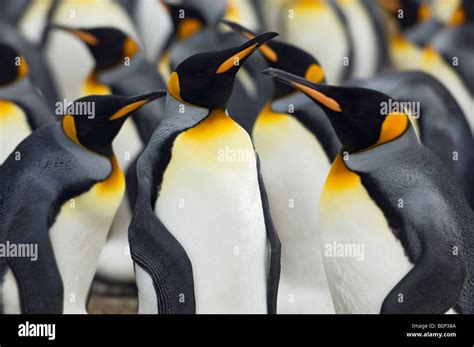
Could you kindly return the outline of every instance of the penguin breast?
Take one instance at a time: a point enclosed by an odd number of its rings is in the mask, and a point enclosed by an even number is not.
[[[266,284],[267,248],[265,224],[257,177],[256,160],[252,144],[247,133],[222,111],[213,111],[207,118],[196,126],[178,135],[174,142],[171,159],[164,173],[160,191],[155,206],[155,212],[159,218],[184,248],[192,263],[197,313],[266,313]]]
[[[319,212],[321,227],[322,250],[324,265],[335,308],[337,313],[379,313],[384,299],[396,284],[410,271],[413,266],[406,256],[403,247],[390,228],[384,214],[371,198],[357,174],[347,169],[339,153],[328,176],[323,190]]]

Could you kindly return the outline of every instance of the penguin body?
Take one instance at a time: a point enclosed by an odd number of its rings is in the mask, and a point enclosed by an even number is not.
[[[260,114],[255,125],[252,136],[261,160],[263,178],[266,186],[272,217],[282,245],[281,275],[278,299],[278,313],[335,313],[323,266],[318,229],[318,219],[314,208],[318,206],[323,183],[328,172],[330,163],[322,145],[314,135],[300,121],[297,116],[266,109]],[[306,98],[303,94],[298,94],[301,103],[301,98]],[[279,100],[280,106],[285,101]]]
[[[324,265],[337,313],[445,313],[452,308],[461,313],[472,312],[472,276],[474,215],[463,195],[438,158],[419,142],[407,114],[397,112],[383,113],[380,103],[389,101],[388,96],[375,90],[317,85],[297,76],[278,70],[269,70],[265,73],[302,91],[324,109],[342,144],[342,148],[331,168],[322,193],[320,211]]]
[[[24,140],[15,150],[21,154],[21,161],[11,154],[0,171],[2,221],[0,231],[1,240],[19,244],[38,244],[38,257],[35,262],[27,258],[6,258],[0,265],[2,284],[2,310],[25,313],[85,313],[87,296],[107,233],[125,189],[125,180],[112,150],[111,142],[128,114],[142,105],[163,94],[154,93],[134,98],[108,96],[83,98],[75,102],[95,102],[96,111],[94,118],[87,119],[83,116],[66,115],[61,122],[46,124]],[[18,303],[19,307],[9,304],[4,302]]]
[[[52,123],[39,129],[19,145],[16,150],[22,154],[21,161],[16,161],[13,155],[3,164],[1,172],[2,200],[2,239],[20,243],[37,243],[40,254],[35,263],[26,258],[8,258],[2,265],[2,276],[5,272],[5,265],[16,275],[7,277],[8,282],[2,284],[7,290],[3,290],[3,303],[14,302],[21,303],[21,307],[9,307],[13,311],[7,313],[62,313],[64,305],[69,302],[71,294],[82,299],[76,288],[73,292],[65,292],[59,265],[55,259],[61,248],[78,246],[70,243],[54,245],[49,232],[55,220],[50,217],[56,216],[62,210],[61,205],[65,202],[65,209],[69,208],[67,201],[88,190],[97,183],[107,178],[111,170],[110,164],[105,158],[92,154],[72,143],[64,133],[59,123]],[[90,260],[67,253],[66,258],[73,262]],[[70,274],[82,273],[83,265],[65,271]],[[22,211],[22,224],[17,219],[18,211]],[[79,224],[72,229],[68,226],[69,231],[79,230]],[[79,312],[86,310],[84,305]],[[7,196],[15,196],[14,200]],[[51,164],[52,158],[56,164]],[[21,171],[17,165],[22,165]],[[84,300],[80,304],[85,305]]]
[[[26,59],[8,45],[0,43],[2,72],[0,72],[0,108],[1,112],[0,125],[0,130],[2,141],[2,145],[0,149],[0,164],[4,161],[16,146],[34,130],[44,124],[55,119],[52,110],[48,107],[47,102],[32,84],[28,74],[29,68]],[[17,58],[20,64],[15,64]]]
[[[56,27],[74,35],[87,45],[95,61],[95,67],[84,82],[81,91],[83,95],[102,94],[133,95],[140,94],[165,87],[164,83],[152,64],[146,60],[135,41],[116,28],[101,27],[89,29],[79,28]],[[112,226],[108,241],[102,252],[98,274],[103,280],[128,283],[133,282],[133,268],[128,252],[127,232],[136,195],[136,161],[161,119],[165,103],[160,100],[153,104],[146,105],[136,112],[133,119],[126,120],[120,133],[114,141],[114,148],[119,164],[126,174],[127,187],[127,194],[124,198]]]
[[[347,85],[359,86],[374,89],[392,96],[399,102],[419,102],[419,114],[415,115],[422,143],[432,151],[443,163],[454,176],[469,202],[473,207],[472,192],[472,169],[474,162],[473,140],[467,118],[454,98],[442,83],[430,75],[419,71],[408,71],[394,74],[386,74],[369,80],[349,81]]]
[[[316,213],[320,195],[330,164],[340,147],[340,143],[323,111],[303,94],[299,92],[272,81],[273,92],[266,105],[257,117],[252,135],[255,146],[261,160],[262,174],[265,184],[272,216],[282,244],[280,288],[278,298],[278,312],[283,314],[320,313],[335,313],[324,271],[318,229],[318,219]],[[316,59],[304,51],[292,45],[274,39],[259,49],[268,66],[277,67],[286,67],[302,76],[307,76],[316,82],[324,81],[324,72]],[[232,29],[248,38],[254,37],[255,33],[233,22],[226,22]]]
[[[182,62],[171,76],[169,81],[165,117],[158,127],[138,162],[137,166],[139,190],[129,234],[132,257],[134,261],[140,301],[138,310],[142,313],[258,313],[275,312],[279,270],[279,244],[269,213],[263,182],[259,174],[258,162],[249,135],[224,112],[231,90],[234,76],[239,67],[230,63],[238,56],[241,64],[258,46],[273,37],[274,33],[265,33],[241,46],[224,50],[194,55]],[[204,216],[210,211],[214,211],[213,217]]]

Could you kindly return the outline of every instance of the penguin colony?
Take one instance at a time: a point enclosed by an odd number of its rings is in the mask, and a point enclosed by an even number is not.
[[[141,0],[83,0],[27,1],[6,0],[0,2],[0,313],[87,313],[93,281],[120,288],[136,288],[139,313],[160,314],[218,313],[288,314],[317,313],[373,313],[474,314],[474,16],[473,0]]]

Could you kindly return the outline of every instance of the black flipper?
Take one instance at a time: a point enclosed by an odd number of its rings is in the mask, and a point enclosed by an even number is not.
[[[49,230],[64,202],[90,189],[94,184],[107,178],[111,171],[110,160],[79,147],[66,137],[58,121],[41,127],[23,141],[7,159],[0,169],[0,242],[38,244],[38,258],[36,262],[30,260],[30,258],[0,257],[0,281],[2,281],[7,265],[11,268],[17,282],[20,294],[22,313],[62,313],[63,287],[49,236]],[[21,155],[21,160],[16,160],[17,153]],[[3,305],[0,301],[0,312]]]
[[[262,204],[264,215],[268,241],[270,245],[269,263],[269,267],[267,289],[267,309],[269,314],[277,314],[277,300],[281,269],[281,244],[272,219],[268,199],[260,169],[260,160],[258,154],[256,153],[258,176],[258,180],[260,191]]]
[[[466,276],[466,271],[461,248],[450,241],[443,230],[437,230],[428,226],[422,225],[423,230],[421,235],[422,253],[420,258],[412,269],[391,291],[385,299],[381,309],[381,314],[443,314],[456,305],[462,292]],[[459,250],[459,254],[455,253],[455,247]]]

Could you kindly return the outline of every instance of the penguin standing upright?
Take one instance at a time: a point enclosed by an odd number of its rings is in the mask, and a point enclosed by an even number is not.
[[[165,84],[151,63],[146,60],[141,53],[137,43],[118,29],[105,27],[87,29],[56,26],[56,28],[67,31],[85,43],[93,56],[95,65],[83,85],[81,94],[85,95],[96,94],[104,94],[137,95],[145,92],[164,88]],[[117,282],[133,282],[133,269],[128,250],[128,228],[131,218],[131,213],[136,195],[136,161],[161,119],[165,103],[160,100],[158,102],[145,106],[136,112],[133,118],[126,121],[121,132],[114,141],[114,146],[120,166],[126,172],[127,182],[127,195],[121,205],[113,224],[108,242],[102,253],[98,274],[104,279]]]
[[[324,182],[332,162],[341,145],[324,112],[303,94],[281,83],[275,83],[273,94],[256,120],[252,135],[253,140],[261,161],[261,169],[268,196],[271,213],[282,244],[281,261],[281,274],[278,298],[278,313],[335,313],[324,270],[320,244],[316,211]],[[273,40],[258,48],[270,67],[287,69],[316,83],[324,81],[324,72],[316,59],[297,47],[280,41]],[[253,38],[256,34],[236,23],[226,22],[231,27],[248,38]]]
[[[16,146],[35,129],[46,123],[55,119],[44,98],[33,85],[29,77],[29,68],[25,58],[22,56],[9,45],[0,42],[0,149],[0,164],[2,164]]]
[[[390,99],[387,95],[370,89],[317,85],[297,76],[278,70],[268,70],[267,74],[303,92],[323,108],[342,143],[342,149],[334,161],[322,192],[320,209],[321,229],[325,269],[337,313],[444,313],[452,308],[461,313],[474,313],[474,214],[458,187],[438,158],[419,142],[407,114],[388,110],[383,107]]]
[[[87,297],[105,239],[125,189],[125,179],[113,152],[112,141],[129,115],[147,103],[166,93],[156,92],[135,97],[115,96],[90,96],[77,100],[65,110],[66,114],[61,121],[44,125],[24,140],[14,151],[21,153],[21,160],[11,154],[0,169],[0,242],[21,245],[37,245],[37,260],[24,257],[0,257],[0,310],[7,313],[85,313]]]
[[[165,116],[139,160],[137,168],[139,189],[129,233],[131,253],[135,266],[136,279],[139,292],[139,313],[275,313],[279,273],[279,242],[271,220],[262,179],[259,174],[258,162],[249,135],[225,113],[236,73],[248,57],[262,44],[278,34],[269,32],[260,35],[240,46],[225,50],[201,53],[191,57],[180,63],[169,79]]]

